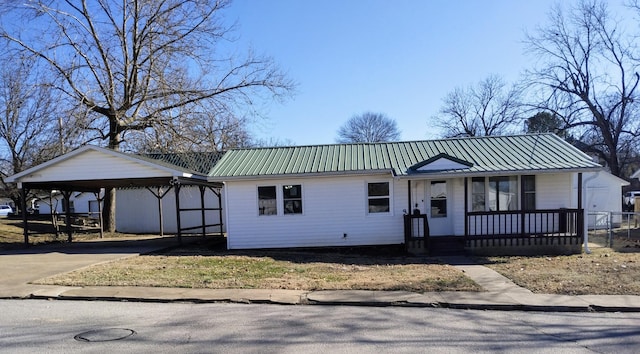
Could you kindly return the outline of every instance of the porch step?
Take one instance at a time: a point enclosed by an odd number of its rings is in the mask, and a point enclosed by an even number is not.
[[[429,249],[428,251],[430,255],[460,255],[465,254],[465,243],[464,238],[460,237],[430,237],[429,242]]]

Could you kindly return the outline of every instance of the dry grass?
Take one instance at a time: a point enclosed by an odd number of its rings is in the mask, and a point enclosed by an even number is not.
[[[176,249],[169,253],[135,257],[120,261],[96,266],[46,279],[47,284],[95,286],[121,285],[200,288],[269,288],[310,290],[331,289],[402,290],[419,292],[438,291],[480,291],[479,287],[455,268],[438,262],[435,258],[391,256],[382,252],[375,254],[288,251],[236,252],[214,250],[200,246]],[[613,248],[607,248],[605,234],[601,232],[591,237],[591,253],[567,256],[502,257],[481,257],[480,261],[511,279],[519,285],[538,293],[570,294],[621,294],[640,295],[640,229],[633,229],[627,240],[627,230],[617,230],[614,236]],[[0,222],[0,248],[19,246],[22,240],[21,222],[2,218]],[[32,242],[56,242],[41,236],[33,236]],[[75,235],[76,239],[95,238],[98,234]],[[108,237],[125,237],[133,235],[113,234]]]
[[[67,242],[67,236],[64,231],[60,232],[56,235],[55,230],[50,220],[44,217],[37,219],[28,221],[30,232],[38,234],[30,234],[29,239],[29,243],[33,245],[53,243],[60,243]],[[20,248],[24,246],[23,224],[22,219],[14,218],[0,218],[0,250]],[[100,238],[99,232],[96,229],[76,230],[73,235],[73,241],[81,241],[92,240]],[[156,235],[146,235],[115,233],[104,233],[104,238],[136,238],[158,236]]]
[[[604,295],[640,295],[640,238],[640,230],[635,229],[628,239],[626,230],[617,230],[614,236],[612,248],[604,247],[607,243],[606,235],[600,232],[590,237],[590,248],[593,253],[565,256],[507,257],[487,257],[481,260],[486,265],[514,281],[517,284],[538,293],[577,295],[589,294]]]
[[[419,292],[440,291],[480,291],[479,287],[460,271],[449,265],[437,263],[435,259],[411,257],[373,257],[369,255],[291,251],[217,252],[201,248],[181,248],[172,254],[148,255],[131,258],[112,263],[100,265],[46,279],[44,283],[77,286],[143,286],[205,288],[259,288],[313,290],[344,289],[379,290],[399,290]]]

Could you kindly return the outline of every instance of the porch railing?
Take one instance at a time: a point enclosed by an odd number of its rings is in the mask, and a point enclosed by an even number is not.
[[[548,209],[550,210],[516,211],[495,211],[467,212],[466,217],[466,224],[465,237],[469,240],[484,240],[511,239],[520,240],[549,239],[559,239],[565,243],[581,242],[584,231],[583,225],[584,213],[583,209]]]

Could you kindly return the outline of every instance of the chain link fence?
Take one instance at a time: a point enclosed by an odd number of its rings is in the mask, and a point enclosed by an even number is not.
[[[606,241],[606,247],[613,247],[614,243],[616,239],[626,239],[627,241],[640,240],[640,212],[588,212],[587,215],[589,238],[600,238],[604,237]]]

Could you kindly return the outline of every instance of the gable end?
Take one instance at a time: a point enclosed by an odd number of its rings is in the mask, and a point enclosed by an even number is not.
[[[448,155],[444,153],[442,153],[433,157],[409,167],[408,172],[410,173],[433,172],[449,170],[461,170],[468,169],[473,167],[473,163]]]

